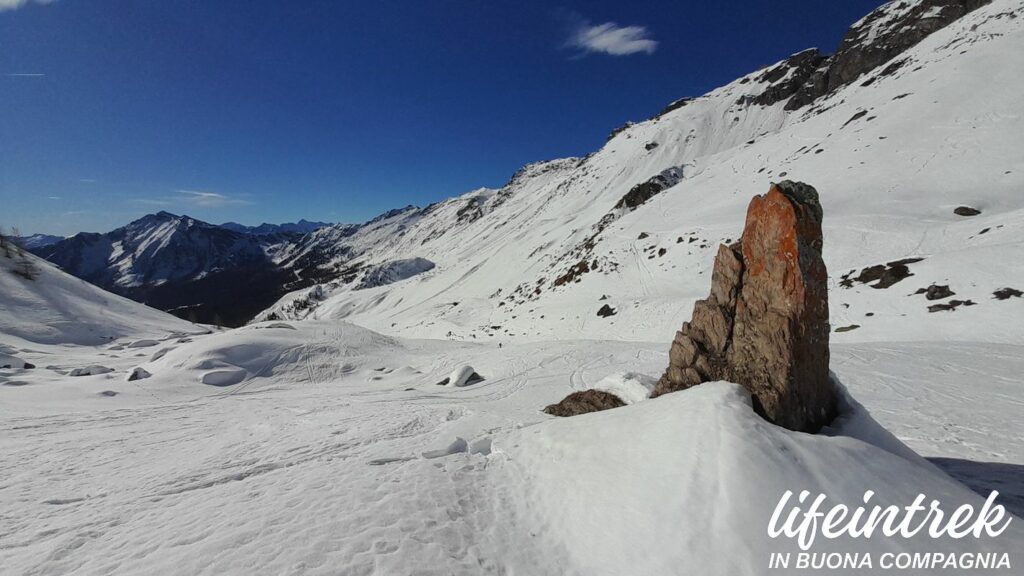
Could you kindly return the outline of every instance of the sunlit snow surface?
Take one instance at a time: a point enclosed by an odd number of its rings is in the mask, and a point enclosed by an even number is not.
[[[907,504],[921,491],[950,509],[994,488],[1016,514],[1024,513],[1024,327],[1024,299],[994,300],[993,289],[1024,286],[1024,115],[1020,95],[1024,26],[1020,3],[998,0],[930,37],[906,54],[916,61],[864,88],[857,83],[827,99],[820,114],[737,106],[738,98],[764,88],[739,80],[660,118],[629,127],[583,163],[574,159],[530,166],[506,189],[476,191],[423,212],[405,211],[356,232],[322,229],[312,236],[350,242],[367,269],[421,257],[433,263],[370,288],[357,283],[324,287],[308,306],[287,309],[288,296],[274,311],[287,318],[225,332],[195,326],[98,290],[39,261],[40,277],[30,283],[10,273],[11,262],[0,255],[0,366],[0,416],[0,571],[4,574],[764,574],[770,552],[795,549],[765,536],[771,510],[784,490],[808,489],[854,505],[870,489],[881,503]],[[814,437],[774,428],[752,413],[747,396],[733,384],[713,383],[651,401],[643,393],[664,368],[672,335],[707,290],[716,243],[739,235],[748,198],[782,177],[811,182],[823,197],[832,325],[861,327],[832,335],[831,368],[853,398],[835,429]],[[578,260],[567,256],[631,187],[673,166],[683,166],[684,180],[612,223],[596,241],[593,255],[619,265],[553,290],[550,282]],[[820,550],[1020,550],[1024,522],[1017,517],[1003,536],[982,542],[879,539],[822,543]],[[572,391],[595,387],[628,395],[629,407],[560,420],[539,411]],[[910,256],[926,258],[910,267],[913,275],[887,289],[839,285],[843,273]],[[935,282],[978,305],[929,314],[924,296],[911,294]],[[484,379],[460,388],[436,384],[468,365]],[[951,213],[961,203],[983,210],[967,219]],[[611,318],[595,315],[605,302],[617,311]],[[862,109],[870,113],[839,128]]]
[[[18,355],[33,363],[55,362],[52,369],[0,371],[0,450],[2,522],[0,557],[5,573],[191,573],[460,574],[495,573],[551,574],[696,573],[757,574],[771,551],[796,549],[764,537],[771,509],[783,491],[807,488],[855,504],[869,488],[884,502],[908,502],[920,491],[949,505],[981,499],[909,451],[860,410],[851,410],[834,437],[792,433],[769,425],[751,412],[748,397],[735,385],[720,383],[594,415],[558,420],[538,410],[572,391],[595,386],[621,371],[656,375],[668,361],[665,344],[598,341],[489,345],[395,339],[341,322],[266,323],[182,342],[176,337],[144,349],[34,347]],[[980,476],[990,461],[1024,462],[1019,385],[1005,376],[1024,372],[1024,348],[1011,345],[865,344],[834,347],[832,366],[854,396],[920,455],[962,459]],[[942,541],[942,550],[1010,550],[1024,542],[1017,529],[987,543]],[[837,543],[823,549],[859,550],[928,549],[929,542],[878,539],[865,543]],[[486,380],[460,388],[436,386],[453,369],[468,363]],[[240,371],[242,380],[230,386],[202,384],[205,374],[229,369]],[[57,371],[99,362],[114,372],[68,379]],[[144,380],[124,381],[136,365],[153,374]]]

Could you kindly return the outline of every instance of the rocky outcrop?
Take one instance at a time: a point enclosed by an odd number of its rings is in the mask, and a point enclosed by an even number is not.
[[[614,209],[625,208],[632,211],[662,191],[675,185],[683,179],[683,167],[670,167],[649,179],[632,187],[615,205]]]
[[[855,282],[868,285],[876,289],[885,289],[913,275],[907,266],[924,260],[918,256],[917,258],[907,258],[868,267],[861,270],[858,276],[853,277],[854,270],[842,275],[839,284],[842,288],[852,288]]]
[[[751,392],[756,410],[768,420],[792,430],[815,431],[832,419],[836,408],[836,394],[829,377],[829,332],[827,294],[827,273],[822,257],[822,211],[815,188],[805,184],[786,181],[773,185],[767,195],[754,197],[749,206],[742,238],[734,244],[720,246],[713,270],[710,297],[695,303],[692,319],[682,325],[671,346],[669,367],[656,386],[653,396],[681,390],[709,381],[728,380],[742,385]]]
[[[762,105],[771,105],[785,100],[785,110],[797,110],[842,87],[852,83],[873,70],[891,61],[881,72],[882,76],[894,73],[906,63],[906,59],[896,59],[899,55],[917,44],[929,35],[955,21],[971,11],[987,4],[992,0],[896,0],[883,5],[853,25],[847,32],[833,56],[825,56],[813,48],[796,54],[762,74],[757,81],[769,84],[761,94],[745,97],[742,101]],[[864,84],[870,84],[875,78],[869,78]]]
[[[956,293],[952,291],[948,285],[939,285],[933,284],[926,288],[921,288],[916,291],[914,295],[924,294],[927,300],[937,300],[946,298],[955,295]]]
[[[543,411],[554,416],[567,417],[625,406],[624,402],[617,396],[608,392],[591,389],[572,393],[558,403],[547,406]]]
[[[821,53],[816,49],[809,49],[793,55],[780,64],[768,70],[759,77],[758,81],[770,84],[761,94],[748,98],[751,103],[768,106],[784,100],[788,100],[785,109],[790,110],[798,108],[810,102],[794,96],[803,91],[808,93],[810,100],[825,92],[827,85],[826,73],[829,57]]]
[[[1010,287],[1007,287],[1000,289],[993,292],[994,298],[998,300],[1007,300],[1012,297],[1020,298],[1020,297],[1024,296],[1024,292]]]
[[[960,206],[955,208],[953,212],[957,215],[967,217],[975,216],[981,214],[980,210],[971,207],[965,206]]]
[[[917,44],[927,36],[957,20],[969,12],[987,4],[991,0],[921,0],[917,2],[891,2],[877,9],[857,23],[846,33],[829,67],[828,76],[828,91],[853,82],[867,72],[887,62]]]

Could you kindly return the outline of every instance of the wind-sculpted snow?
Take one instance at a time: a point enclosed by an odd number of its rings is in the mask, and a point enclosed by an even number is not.
[[[920,494],[939,500],[948,511],[968,502],[981,510],[984,499],[943,475],[884,431],[858,404],[847,404],[845,414],[827,436],[792,433],[761,420],[751,409],[749,395],[737,385],[717,381],[659,399],[603,412],[564,419],[519,431],[498,445],[504,456],[503,469],[529,496],[515,502],[536,538],[566,550],[565,562],[550,571],[562,574],[765,574],[771,552],[800,552],[796,540],[768,537],[768,521],[785,491],[827,495],[829,504],[862,505],[865,491],[873,491],[873,505],[908,505]],[[926,551],[1007,553],[1024,535],[1015,518],[1008,532],[997,538],[956,540],[951,538],[932,539],[924,531],[913,538],[826,539],[819,536],[812,549],[818,553],[855,551],[874,554],[876,568],[881,554]],[[880,570],[846,569],[829,572],[840,574],[884,573]]]
[[[751,410],[749,399],[737,385],[714,383],[649,401],[639,392],[630,407],[558,420],[539,411],[573,390],[645,388],[667,363],[665,343],[570,341],[502,345],[398,339],[337,321],[267,322],[209,335],[164,340],[150,361],[129,347],[75,348],[41,345],[17,353],[37,369],[0,369],[0,467],[8,472],[0,486],[5,531],[0,532],[0,562],[10,573],[166,573],[217,574],[242,570],[264,573],[621,574],[761,574],[768,550],[794,550],[794,540],[765,537],[773,506],[787,490],[822,491],[832,500],[858,505],[866,489],[875,490],[875,501],[900,503],[921,491],[949,507],[983,500],[930,465],[873,420],[868,409],[924,456],[948,458],[944,465],[976,485],[994,451],[1010,462],[1024,462],[1024,432],[1010,375],[1024,370],[1021,346],[981,344],[952,351],[948,345],[865,344],[833,347],[836,374],[867,409],[846,397],[838,425],[826,437],[792,433],[766,423]],[[1013,551],[1023,544],[1018,520],[999,539],[941,541],[945,549]],[[880,551],[908,549],[898,537],[852,543],[820,539],[815,551],[842,547]],[[438,381],[465,365],[487,378],[466,387],[436,386]],[[114,371],[68,378],[60,370],[99,364]],[[140,367],[151,376],[130,382],[125,377]],[[1008,482],[1001,491],[1024,493],[1024,486]],[[931,401],[929,395],[958,398],[955,402]],[[964,371],[976,380],[964,390]],[[226,369],[242,375],[220,379]]]
[[[963,502],[978,507],[992,488],[1017,517],[1001,537],[981,540],[816,540],[816,550],[1020,550],[1024,503],[1024,427],[1021,383],[1024,269],[1024,158],[1019,153],[1024,124],[1019,73],[1024,63],[1024,15],[1019,2],[996,0],[937,31],[891,61],[796,112],[750,101],[773,85],[762,69],[699,98],[678,101],[657,117],[625,127],[591,156],[529,164],[498,190],[483,189],[424,208],[405,207],[362,225],[324,227],[269,255],[296,289],[263,315],[268,321],[214,333],[98,290],[42,263],[36,281],[0,269],[0,367],[0,532],[1,571],[22,574],[186,573],[503,574],[764,574],[770,551],[794,550],[794,539],[766,537],[773,506],[789,491],[807,490],[856,507],[871,489],[875,502],[908,505],[919,492],[940,500],[946,511]],[[740,386],[719,381],[649,400],[650,383],[666,367],[672,334],[706,290],[717,244],[738,239],[750,193],[787,178],[815,183],[824,209],[824,248],[833,328],[858,326],[830,336],[831,369],[850,392],[841,396],[840,417],[823,436],[788,432],[757,417]],[[569,393],[593,389],[620,395],[628,406],[563,420],[540,412]],[[435,268],[402,281],[356,290],[368,270],[413,257],[431,261]],[[628,210],[614,207],[630,190],[676,166],[685,177]],[[927,306],[948,302],[932,285],[978,304],[930,314]],[[458,388],[436,384],[469,367],[485,379]],[[970,218],[953,213],[961,205],[981,211]]]

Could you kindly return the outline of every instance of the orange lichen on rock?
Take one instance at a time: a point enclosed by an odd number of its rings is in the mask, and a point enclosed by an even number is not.
[[[767,195],[754,197],[748,208],[742,239],[731,246],[722,245],[715,260],[710,297],[695,304],[692,321],[684,323],[671,345],[669,366],[654,392],[658,395],[683,389],[711,380],[731,380],[751,391],[756,409],[768,419],[789,429],[813,431],[830,421],[835,412],[836,396],[829,378],[827,272],[822,257],[821,206],[813,186],[787,181],[772,185]]]

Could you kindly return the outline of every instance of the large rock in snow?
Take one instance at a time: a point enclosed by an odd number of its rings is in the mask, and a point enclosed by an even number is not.
[[[591,389],[572,393],[558,403],[547,406],[543,411],[554,416],[567,417],[620,407],[627,405],[616,395],[606,391]]]
[[[749,205],[742,239],[731,246],[721,245],[713,269],[711,295],[695,304],[692,319],[677,332],[670,351],[670,365],[655,388],[654,396],[684,389],[712,380],[729,380],[743,385],[753,395],[755,409],[770,421],[793,430],[815,431],[835,416],[836,393],[829,378],[829,334],[827,292],[827,273],[822,257],[822,211],[816,190],[807,184],[786,181],[773,185],[765,196],[755,196]]]

